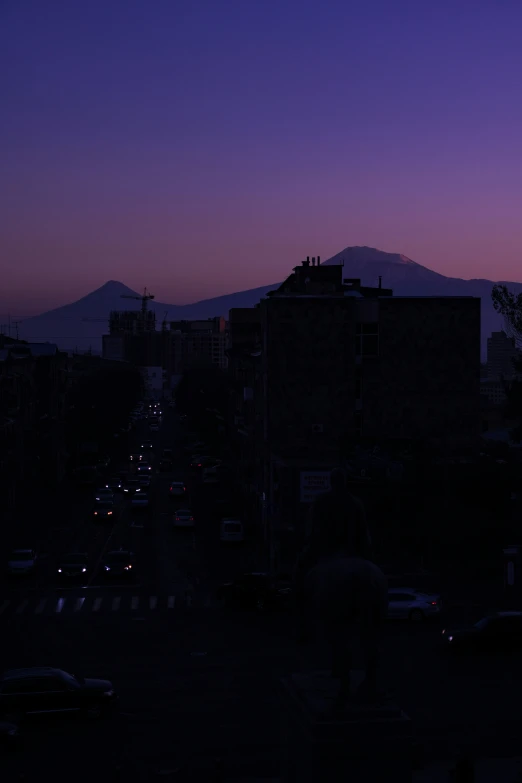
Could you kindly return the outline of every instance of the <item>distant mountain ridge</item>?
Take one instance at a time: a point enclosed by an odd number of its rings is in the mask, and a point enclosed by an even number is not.
[[[487,336],[502,328],[502,319],[494,310],[491,301],[491,292],[494,282],[489,280],[450,278],[435,272],[401,254],[391,253],[368,247],[348,247],[323,263],[331,265],[344,263],[346,277],[360,278],[364,285],[377,286],[380,275],[383,287],[391,288],[396,296],[476,296],[482,299],[482,348],[484,353]],[[48,340],[56,343],[64,349],[84,349],[91,345],[94,352],[101,350],[101,335],[107,331],[110,310],[140,309],[139,294],[120,282],[111,280],[77,301],[25,320],[20,326],[20,337],[37,341]],[[276,289],[280,282],[185,305],[166,304],[152,299],[147,306],[156,313],[157,320],[204,319],[220,315],[227,316],[231,308],[253,306],[270,291]],[[503,281],[515,294],[522,293],[522,283]],[[136,297],[135,301],[121,296]]]

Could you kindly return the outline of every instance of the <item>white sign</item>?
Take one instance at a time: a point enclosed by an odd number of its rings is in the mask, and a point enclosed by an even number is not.
[[[331,487],[330,481],[331,471],[309,471],[300,473],[300,501],[306,503],[312,503],[319,494],[329,491]]]

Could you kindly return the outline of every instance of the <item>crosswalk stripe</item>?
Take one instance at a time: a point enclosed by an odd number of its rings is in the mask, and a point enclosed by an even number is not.
[[[7,608],[10,605],[11,601],[6,599],[3,602],[0,606],[0,614],[2,614]]]
[[[35,610],[35,614],[39,614],[43,613],[45,606],[47,603],[47,599],[43,598],[45,599],[40,600]]]
[[[176,600],[175,596],[169,596],[168,601],[168,607],[169,609],[173,609],[175,606],[175,600]]]
[[[139,597],[135,596],[134,596],[131,601],[131,609],[133,610],[137,610],[139,605]]]
[[[151,596],[149,600],[150,609],[153,610],[156,608],[157,602],[157,597],[155,596]]]
[[[58,599],[55,610],[56,613],[61,613],[64,607],[66,599],[62,597]]]
[[[114,597],[112,601],[112,609],[113,611],[117,611],[118,610],[120,605],[121,599],[120,597]]]
[[[97,611],[99,610],[103,599],[99,597],[94,600],[92,608],[92,611]]]
[[[23,613],[23,612],[26,608],[29,602],[28,600],[23,600],[19,605],[16,610],[16,613],[19,614]]]
[[[75,604],[74,611],[77,612],[81,610],[83,605],[85,601],[85,597],[81,597],[77,599]]]

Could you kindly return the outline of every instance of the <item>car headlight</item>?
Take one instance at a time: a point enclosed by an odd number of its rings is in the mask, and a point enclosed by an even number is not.
[[[98,515],[98,512],[96,511],[95,510],[94,515]]]
[[[448,641],[451,642],[453,641],[454,637],[452,636],[448,636]]]
[[[108,566],[104,566],[105,571],[110,571],[110,567]]]
[[[58,573],[62,573],[62,569],[60,567],[58,570]]]
[[[109,510],[108,515],[112,515],[113,513],[114,512],[110,511]]]
[[[88,570],[85,568],[84,568],[82,569],[82,573],[84,573]]]

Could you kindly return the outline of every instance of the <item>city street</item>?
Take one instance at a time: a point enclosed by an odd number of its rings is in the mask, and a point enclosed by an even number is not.
[[[70,523],[48,547],[36,575],[24,585],[3,580],[0,593],[1,669],[48,664],[82,676],[109,679],[121,697],[117,714],[101,722],[45,717],[24,722],[22,750],[0,760],[7,774],[50,772],[56,781],[69,779],[72,764],[75,780],[108,779],[114,764],[137,780],[179,769],[176,780],[197,770],[201,780],[210,780],[219,756],[229,775],[276,775],[279,765],[280,676],[322,663],[307,649],[294,644],[292,619],[285,613],[270,615],[225,610],[214,598],[217,584],[255,566],[256,554],[247,547],[223,547],[219,541],[219,515],[214,504],[220,487],[189,483],[196,530],[173,530],[172,519],[177,503],[168,496],[169,481],[186,470],[181,424],[175,412],[166,410],[159,433],[149,433],[145,422],[140,422],[134,436],[136,450],[141,440],[152,440],[154,476],[151,488],[151,508],[141,513],[132,511],[127,498],[120,497],[115,522],[105,527],[92,521],[92,492],[71,505]],[[460,662],[448,660],[440,648],[441,623],[418,625],[389,623],[385,637],[382,679],[391,696],[411,717],[417,739],[431,757],[444,758],[469,746],[473,752],[509,752],[521,727],[522,669],[519,656]],[[123,546],[136,553],[136,574],[131,581],[105,582],[102,566],[105,553]],[[90,559],[84,584],[68,588],[58,585],[57,562],[68,551],[86,551]],[[479,609],[453,607],[445,621],[459,624],[479,618]],[[157,472],[162,448],[175,449],[174,475]]]

